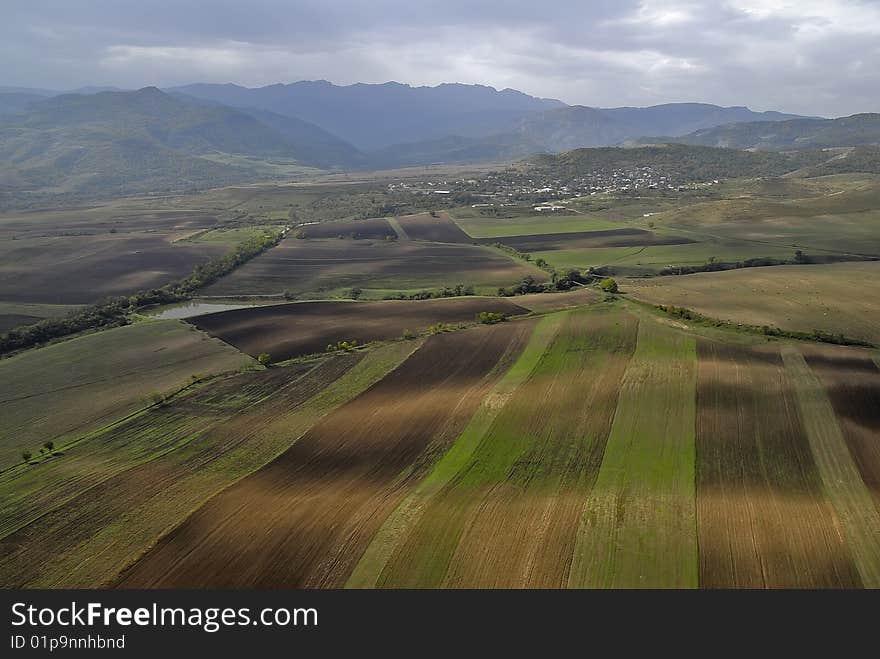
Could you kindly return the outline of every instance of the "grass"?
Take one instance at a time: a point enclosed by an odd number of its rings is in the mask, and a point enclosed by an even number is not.
[[[544,317],[538,324],[520,356],[489,393],[461,435],[417,487],[395,510],[379,530],[346,583],[346,588],[371,588],[375,586],[386,565],[408,531],[421,517],[429,500],[449,484],[453,477],[466,466],[480,442],[512,394],[529,376],[558,332],[565,314],[555,314]]]
[[[0,480],[0,492],[3,496],[0,577],[5,585],[63,587],[104,584],[114,579],[119,572],[212,495],[272,460],[330,411],[358,395],[398,365],[418,346],[418,341],[387,345],[366,353],[351,353],[238,376],[210,385],[85,439],[63,455],[27,470],[4,474]],[[52,560],[34,560],[45,554]]]
[[[880,274],[880,262],[858,262],[818,265],[777,266],[627,281],[622,290],[640,300],[688,308],[707,316],[736,323],[772,326],[791,331],[811,331],[816,329],[836,334],[841,334],[873,343],[880,343],[880,287],[870,285]]]
[[[152,392],[163,394],[187,384],[192,377],[239,369],[254,364],[253,360],[222,342],[178,321],[157,321],[141,323],[91,334],[37,349],[0,361],[0,468],[7,468],[21,461],[20,451],[27,449],[36,455],[38,446],[51,439],[59,449],[80,435],[112,422],[151,403],[146,398]]]
[[[621,223],[610,220],[595,218],[588,215],[558,215],[550,214],[516,217],[508,219],[489,217],[461,217],[457,214],[452,214],[453,219],[467,234],[474,238],[488,238],[525,235],[547,234],[603,230],[621,228]]]
[[[464,453],[441,463],[438,479],[447,480],[449,471],[458,468],[455,474],[427,504],[424,512],[388,562],[379,579],[378,586],[461,587],[537,586],[558,587],[564,585],[583,499],[597,473],[617,397],[617,386],[632,348],[636,322],[632,316],[603,313],[598,309],[568,312],[556,336],[524,382],[511,393],[474,450],[455,447],[453,451]],[[466,438],[465,448],[475,437]]]
[[[597,479],[585,507],[568,582],[570,587],[613,588],[695,588],[698,584],[698,572],[695,497],[695,455],[694,432],[696,372],[696,345],[694,339],[683,332],[648,320],[640,322],[637,346],[623,378],[613,424]]]
[[[867,588],[880,588],[880,510],[873,505],[873,498],[862,477],[844,438],[834,410],[822,384],[811,370],[802,354],[793,347],[783,351],[785,367],[794,386],[807,437],[826,492],[841,522],[846,539],[863,584]]]

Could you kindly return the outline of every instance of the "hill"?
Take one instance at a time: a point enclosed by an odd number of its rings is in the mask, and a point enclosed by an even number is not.
[[[866,113],[833,119],[795,119],[771,123],[753,122],[739,123],[700,130],[678,137],[674,141],[686,144],[744,149],[769,150],[788,150],[842,147],[880,144],[880,113]],[[645,141],[671,141],[666,138],[654,138]]]
[[[698,128],[713,127],[735,121],[753,121],[757,126],[796,116],[772,112],[757,113],[743,107],[726,108],[708,104],[678,103],[642,108],[617,108],[603,109],[577,105],[560,107],[530,113],[509,124],[498,123],[490,135],[460,135],[390,146],[371,154],[376,163],[386,166],[440,162],[497,161],[538,153],[558,153],[579,148],[613,146],[637,139],[645,135],[663,134],[673,136],[683,135]]]
[[[575,150],[555,155],[540,155],[527,160],[523,165],[549,177],[564,180],[586,175],[598,169],[621,169],[651,167],[677,179],[700,181],[747,176],[777,176],[825,161],[828,156],[820,152],[788,153],[762,153],[677,144],[631,148],[611,147]]]
[[[25,113],[8,116],[0,122],[0,192],[32,191],[93,194],[172,190],[256,179],[259,173],[251,164],[237,165],[230,154],[253,159],[276,159],[305,166],[331,167],[357,154],[355,150],[327,133],[300,120],[262,116],[262,121],[251,114],[219,105],[207,105],[168,95],[152,87],[133,92],[105,92],[87,95],[64,95],[30,102]]]
[[[320,127],[363,150],[375,150],[401,143],[438,139],[452,135],[475,137],[485,136],[498,131],[499,126],[508,127],[530,113],[565,106],[561,101],[536,98],[512,89],[498,90],[483,85],[442,84],[435,87],[413,87],[395,82],[338,86],[326,81],[301,81],[287,85],[279,84],[253,89],[230,84],[224,85],[198,84],[175,88],[174,91],[240,108],[256,108],[302,119]]]

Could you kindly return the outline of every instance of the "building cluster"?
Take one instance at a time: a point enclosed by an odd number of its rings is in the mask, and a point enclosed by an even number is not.
[[[475,208],[504,205],[510,203],[533,203],[536,211],[548,213],[566,209],[559,202],[581,197],[602,194],[626,194],[653,190],[680,191],[708,186],[719,181],[694,182],[684,180],[650,166],[623,168],[598,168],[588,173],[567,178],[544,176],[537,172],[513,168],[490,173],[478,178],[443,179],[415,181],[411,180],[394,182],[388,185],[389,192],[405,192],[415,194],[469,196],[475,200],[470,205]]]

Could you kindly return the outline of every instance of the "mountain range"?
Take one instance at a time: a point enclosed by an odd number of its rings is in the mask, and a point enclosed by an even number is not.
[[[697,103],[666,104],[650,107],[591,108],[478,85],[445,84],[434,87],[413,87],[396,83],[337,86],[323,80],[251,89],[234,85],[199,84],[165,90],[155,88],[127,91],[87,88],[66,94],[17,88],[0,88],[0,192],[37,190],[91,194],[170,190],[268,178],[276,165],[338,169],[372,169],[438,163],[511,161],[535,154],[553,154],[585,147],[601,147],[634,143],[679,142],[692,145],[771,150],[803,149],[880,143],[877,114],[829,120]]]

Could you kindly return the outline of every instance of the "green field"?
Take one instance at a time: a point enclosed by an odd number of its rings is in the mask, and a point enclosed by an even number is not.
[[[77,436],[105,425],[149,404],[148,395],[154,392],[164,394],[191,382],[192,377],[249,367],[255,361],[221,341],[214,339],[179,321],[151,321],[95,333],[26,352],[0,361],[0,469],[22,462],[20,452],[26,449],[38,457],[38,448],[46,441],[53,441],[59,449]]]
[[[614,420],[596,483],[586,503],[569,576],[569,587],[608,588],[695,588],[698,584],[698,562],[694,491],[695,459],[694,431],[696,375],[696,345],[693,338],[668,326],[646,320],[640,323],[636,349],[624,375]]]
[[[818,265],[776,266],[627,281],[623,289],[635,298],[655,304],[665,304],[688,308],[709,317],[757,326],[767,325],[787,330],[810,332],[815,329],[880,344],[880,287],[873,284],[880,273],[880,262],[855,262]]]
[[[342,354],[280,368],[237,375],[202,386],[159,406],[86,437],[64,453],[36,465],[0,474],[0,548],[0,581],[7,587],[80,587],[106,584],[165,532],[177,524],[212,495],[271,460],[331,410],[356,396],[399,364],[419,344],[408,342],[392,344],[367,353]]]
[[[451,215],[457,224],[469,235],[474,238],[491,238],[523,235],[550,234],[586,231],[593,231],[620,228],[621,224],[617,222],[587,215],[560,215],[549,213],[503,219],[478,217],[466,218],[453,213]]]

